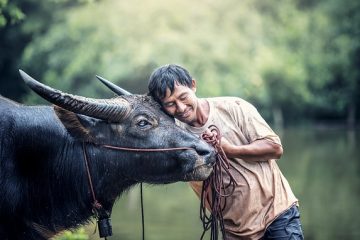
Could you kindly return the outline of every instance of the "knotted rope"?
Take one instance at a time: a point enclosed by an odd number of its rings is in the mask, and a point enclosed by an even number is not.
[[[200,214],[200,218],[203,224],[203,232],[200,239],[202,240],[205,234],[209,229],[211,230],[210,237],[211,240],[218,240],[218,228],[220,227],[221,232],[224,240],[227,240],[226,236],[222,212],[226,206],[226,197],[232,195],[235,189],[236,182],[229,170],[230,166],[231,166],[221,146],[221,134],[219,130],[216,126],[212,125],[209,127],[210,133],[206,132],[201,135],[202,139],[203,139],[214,147],[216,152],[216,161],[213,167],[213,172],[203,183],[201,195]],[[224,177],[229,177],[229,182],[226,186],[224,182]],[[206,213],[208,207],[210,214]]]

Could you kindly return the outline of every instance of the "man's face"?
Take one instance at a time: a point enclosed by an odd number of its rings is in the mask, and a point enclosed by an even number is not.
[[[172,94],[170,90],[171,89],[167,89],[165,97],[161,100],[163,108],[167,113],[181,121],[190,125],[197,121],[197,117],[196,113],[198,105],[198,100],[195,94],[196,88],[196,83],[193,79],[191,88],[175,83],[174,90]]]

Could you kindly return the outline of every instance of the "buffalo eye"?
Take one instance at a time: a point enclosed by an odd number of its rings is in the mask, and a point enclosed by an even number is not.
[[[148,128],[152,126],[152,124],[148,121],[144,119],[143,119],[139,121],[135,124],[142,129]]]

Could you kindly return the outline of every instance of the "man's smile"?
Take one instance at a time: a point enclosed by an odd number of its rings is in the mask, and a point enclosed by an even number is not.
[[[191,109],[186,109],[184,112],[177,114],[178,117],[184,119],[188,118],[191,114]]]

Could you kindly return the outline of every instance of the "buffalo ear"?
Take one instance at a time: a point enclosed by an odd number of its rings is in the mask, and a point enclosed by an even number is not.
[[[81,140],[87,142],[93,142],[93,138],[90,132],[90,128],[89,127],[90,123],[87,123],[87,119],[82,117],[82,116],[62,108],[55,105],[54,106],[54,110],[57,116],[67,130],[70,134],[70,135],[79,140]]]

